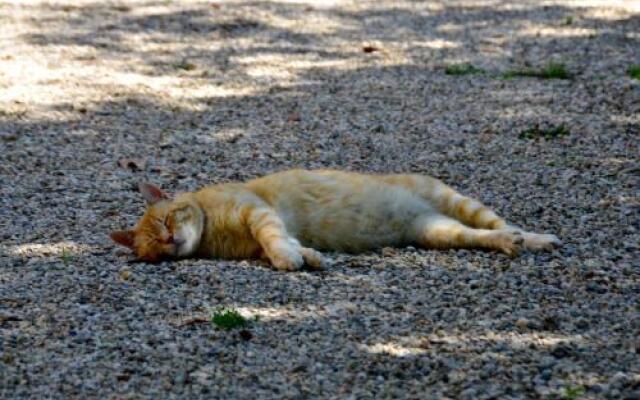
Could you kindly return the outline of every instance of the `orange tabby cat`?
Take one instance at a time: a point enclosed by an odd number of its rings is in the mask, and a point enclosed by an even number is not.
[[[305,264],[319,269],[325,264],[322,255],[314,249],[355,252],[387,246],[417,245],[427,248],[482,248],[499,250],[513,257],[523,248],[531,250],[548,250],[561,243],[555,235],[526,232],[511,226],[478,201],[463,196],[437,179],[419,175],[374,175],[324,170],[312,171],[292,170],[270,175],[244,183],[232,183],[210,186],[196,192],[184,193],[171,200],[161,189],[149,184],[140,184],[140,190],[149,204],[148,209],[134,229],[114,232],[110,235],[114,241],[133,249],[140,259],[150,261],[166,258],[201,257],[238,259],[247,258],[266,258],[278,270],[297,270]]]

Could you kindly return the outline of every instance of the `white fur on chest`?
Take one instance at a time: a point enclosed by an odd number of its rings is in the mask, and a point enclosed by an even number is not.
[[[197,249],[199,245],[201,237],[201,231],[196,223],[184,223],[174,233],[174,242],[178,244],[177,251],[177,256],[187,256],[193,254]]]

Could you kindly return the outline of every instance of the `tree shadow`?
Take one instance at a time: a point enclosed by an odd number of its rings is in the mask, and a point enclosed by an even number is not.
[[[603,339],[596,326],[581,323],[596,311],[586,307],[570,317],[559,311],[566,302],[582,301],[591,297],[580,284],[565,289],[549,290],[559,282],[547,273],[527,277],[529,291],[520,290],[516,282],[522,274],[517,271],[477,270],[454,264],[411,265],[399,256],[384,260],[363,256],[353,257],[367,266],[367,271],[338,264],[326,273],[299,273],[279,274],[248,264],[193,261],[130,266],[125,280],[118,262],[108,255],[100,259],[88,254],[73,261],[83,271],[79,281],[64,280],[72,269],[59,262],[47,262],[50,280],[57,285],[49,290],[68,292],[66,300],[55,308],[45,302],[37,306],[17,290],[1,301],[13,310],[1,320],[7,376],[22,376],[27,382],[18,386],[9,381],[15,395],[52,391],[70,396],[94,396],[106,387],[117,396],[131,392],[206,395],[245,397],[249,387],[256,397],[275,395],[286,397],[337,395],[477,398],[509,396],[562,397],[566,388],[580,387],[596,398],[604,385],[616,385],[620,392],[633,391],[635,383],[629,375],[612,378],[611,365],[633,372],[637,355],[618,351],[626,329],[632,329],[633,310],[615,310],[597,323],[619,325],[615,334]],[[251,322],[243,328],[229,331],[214,327],[208,320],[216,306],[236,306]],[[34,368],[42,368],[45,354],[55,354],[59,376],[44,380],[21,367],[17,361],[25,357],[34,360]],[[97,379],[92,370],[98,367],[110,373]],[[510,304],[495,308],[495,302],[510,297]],[[101,269],[85,269],[92,262]]]
[[[535,2],[527,2],[518,7],[510,7],[508,3],[488,6],[458,6],[429,8],[419,4],[413,7],[380,5],[365,10],[312,9],[302,4],[270,2],[247,2],[215,8],[205,4],[186,9],[175,7],[163,12],[144,11],[162,3],[150,3],[134,8],[92,3],[78,7],[50,6],[59,15],[47,21],[49,27],[41,27],[41,33],[24,35],[23,40],[39,46],[89,46],[95,48],[101,57],[112,57],[119,52],[134,55],[137,61],[149,64],[148,74],[171,74],[171,69],[166,68],[167,59],[175,59],[169,65],[177,65],[186,57],[201,61],[204,67],[213,67],[235,56],[250,57],[260,53],[321,52],[320,56],[326,56],[322,49],[333,45],[336,38],[347,37],[357,40],[409,44],[407,53],[417,61],[426,62],[435,54],[416,44],[442,41],[452,43],[451,48],[439,48],[435,55],[441,63],[444,55],[451,59],[464,55],[486,63],[488,58],[506,59],[510,62],[530,64],[538,61],[534,46],[552,47],[569,60],[577,64],[595,60],[598,55],[588,54],[594,42],[613,56],[622,57],[620,50],[628,53],[638,40],[633,34],[640,24],[637,16],[611,20],[589,17],[589,7],[540,6]],[[289,28],[282,27],[296,18],[307,19],[314,14],[322,21],[337,21],[331,28],[312,33],[309,28],[302,33],[293,25]],[[328,52],[337,57],[351,57],[358,52],[357,48],[350,53]],[[563,36],[545,33],[546,28],[564,29]],[[172,50],[154,49],[157,44],[173,44]],[[241,42],[243,38],[251,40],[238,46],[225,46],[225,42]],[[508,38],[508,46],[492,44],[497,41],[503,43]],[[236,63],[226,69],[237,69],[243,66]],[[127,40],[136,37],[138,41]]]
[[[111,82],[99,100],[78,99],[70,95],[45,103],[18,104],[0,114],[0,176],[12,185],[1,185],[0,301],[9,310],[0,321],[4,367],[0,376],[13,395],[50,394],[91,397],[112,390],[116,397],[137,390],[142,393],[246,396],[242,388],[255,387],[255,397],[374,396],[454,397],[561,396],[565,388],[582,384],[596,398],[599,385],[618,385],[621,395],[637,390],[631,377],[613,379],[612,364],[622,372],[637,373],[637,354],[626,350],[637,332],[637,307],[628,301],[637,290],[632,230],[623,245],[611,238],[637,222],[632,201],[636,188],[634,155],[638,153],[637,90],[610,74],[637,57],[637,16],[612,21],[590,17],[586,8],[528,6],[519,10],[485,7],[449,7],[419,10],[380,3],[367,10],[315,9],[284,3],[255,2],[218,10],[208,5],[162,13],[101,4],[53,9],[54,15],[21,39],[45,52],[78,45],[95,53],[71,53],[89,64],[125,59],[130,65],[108,65]],[[133,265],[108,242],[107,232],[133,223],[144,207],[135,186],[146,179],[173,190],[190,190],[214,182],[245,179],[291,167],[348,169],[372,172],[424,172],[440,177],[530,229],[560,231],[568,246],[556,254],[527,254],[516,260],[474,252],[402,250],[395,255],[332,256],[336,261],[327,273],[282,274],[247,263],[202,260]],[[501,80],[489,75],[451,77],[441,71],[450,62],[470,61],[497,72],[515,65],[540,65],[537,47],[555,49],[579,74],[574,81]],[[248,329],[251,337],[216,330],[206,322],[182,324],[188,315],[205,315],[217,305],[240,307],[262,318]],[[572,133],[555,141],[514,141],[522,129],[541,121],[567,122]],[[65,240],[80,246],[65,260],[62,253],[19,255],[20,246],[56,246]],[[333,23],[315,33],[288,24],[303,13]],[[119,167],[120,158],[145,158],[146,166],[139,171]],[[567,32],[545,34],[543,28],[562,25],[572,16]],[[130,37],[147,40],[138,45],[175,45],[175,49],[139,48]],[[173,96],[157,88],[165,84],[186,93]],[[609,53],[606,65],[596,63],[601,47]],[[370,40],[380,49],[366,54],[361,47]],[[571,185],[576,198],[556,196]],[[604,89],[596,75],[616,81]],[[275,72],[280,67],[294,71],[283,78]],[[586,234],[579,226],[587,222],[594,229]],[[524,184],[532,188],[526,195],[516,189]],[[299,67],[283,63],[299,57]],[[261,62],[271,69],[259,76]],[[132,75],[138,84],[122,82]]]

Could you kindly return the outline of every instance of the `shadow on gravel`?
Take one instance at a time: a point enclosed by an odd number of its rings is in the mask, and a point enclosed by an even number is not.
[[[617,82],[603,92],[595,65],[605,57],[623,74],[629,59],[637,59],[639,18],[608,20],[592,17],[588,8],[540,7],[529,1],[516,11],[484,7],[428,7],[420,11],[374,3],[368,11],[353,12],[268,2],[149,11],[144,8],[166,3],[149,2],[140,7],[121,5],[48,6],[49,18],[33,17],[39,32],[24,35],[25,42],[45,48],[82,46],[95,52],[82,56],[88,63],[128,61],[106,67],[112,74],[131,74],[145,84],[129,85],[116,78],[101,101],[77,102],[70,95],[47,106],[52,118],[33,118],[27,106],[0,112],[0,180],[14,184],[0,186],[0,215],[6,228],[0,232],[0,395],[27,396],[31,394],[94,397],[107,391],[119,397],[132,393],[238,397],[385,396],[396,397],[409,393],[457,398],[561,396],[578,385],[595,397],[609,385],[624,394],[638,390],[631,374],[637,372],[637,304],[630,301],[638,291],[632,237],[637,205],[637,91]],[[214,182],[245,179],[291,167],[427,172],[496,207],[499,212],[533,230],[560,232],[568,245],[558,254],[525,255],[513,261],[492,253],[403,250],[389,258],[377,253],[338,259],[327,273],[282,274],[247,263],[193,260],[155,265],[132,264],[108,242],[107,232],[134,223],[144,205],[136,189],[139,180],[153,181],[172,191],[190,190]],[[445,76],[443,69],[451,60],[520,65],[539,64],[538,48],[553,49],[578,74],[574,82],[541,82],[531,85],[484,76],[460,77]],[[259,319],[244,334],[215,330],[206,319],[215,306],[234,306]],[[553,141],[513,140],[539,120],[571,123],[571,134]],[[175,79],[186,86],[184,97],[159,96],[162,78]],[[281,79],[278,62],[300,56],[300,66]],[[319,32],[291,24],[300,15],[314,15]],[[189,95],[201,85],[219,86],[222,95]],[[120,166],[121,158],[145,160],[141,169]],[[374,42],[381,50],[363,53],[362,43]],[[570,187],[572,196],[553,197]],[[244,81],[258,83],[243,92]],[[395,62],[393,48],[404,53]],[[606,134],[594,135],[589,125]]]
[[[245,60],[265,55],[316,54],[322,58],[347,59],[357,57],[362,50],[357,47],[339,52],[323,50],[340,38],[349,37],[363,42],[378,41],[384,45],[409,44],[405,51],[417,60],[426,61],[434,56],[444,62],[471,58],[475,62],[490,64],[505,59],[515,67],[539,66],[550,60],[540,60],[536,47],[552,48],[560,60],[577,67],[594,63],[603,56],[621,57],[620,50],[630,53],[640,40],[634,33],[640,29],[640,17],[617,18],[613,16],[598,19],[589,7],[540,6],[536,1],[521,2],[518,7],[510,7],[508,2],[483,6],[426,6],[420,12],[406,6],[376,5],[365,11],[350,11],[328,8],[315,8],[304,4],[269,2],[264,1],[214,6],[206,4],[182,8],[174,6],[160,12],[154,10],[159,6],[169,6],[164,2],[150,2],[137,6],[127,6],[94,3],[78,6],[51,5],[47,8],[54,14],[45,21],[36,20],[40,33],[23,35],[25,42],[40,46],[89,46],[97,52],[91,57],[118,60],[124,55],[148,67],[139,70],[144,74],[155,75],[179,74],[185,69],[196,69],[191,78],[216,79],[230,73],[237,74],[246,68]],[[296,18],[306,18],[313,15],[316,30],[294,23]],[[226,46],[230,40],[242,41],[242,45]],[[598,54],[590,53],[589,48],[598,45]]]
[[[251,265],[208,261],[132,265],[123,270],[120,262],[110,257],[76,256],[68,263],[45,259],[35,265],[48,271],[38,277],[35,269],[19,277],[30,284],[33,292],[65,292],[64,299],[54,304],[29,298],[23,290],[13,290],[0,298],[9,311],[0,315],[4,367],[2,381],[16,396],[46,390],[77,396],[92,396],[107,388],[117,396],[139,389],[151,394],[156,392],[237,397],[244,394],[242,388],[252,387],[257,395],[372,395],[433,394],[474,398],[470,389],[497,396],[559,396],[576,382],[590,382],[589,395],[596,395],[608,381],[612,363],[628,371],[633,369],[637,354],[619,352],[621,332],[603,339],[598,333],[598,326],[620,324],[620,315],[585,307],[571,317],[559,311],[565,302],[598,304],[606,309],[611,293],[596,299],[577,283],[570,292],[554,287],[561,282],[547,271],[523,277],[520,271],[475,270],[453,264],[411,265],[401,258],[384,261],[370,255],[353,258],[367,268],[346,268],[340,262],[325,273],[277,273]],[[211,310],[218,306],[235,306],[252,322],[241,330],[219,330],[209,322]],[[56,361],[57,374],[44,381],[34,371]],[[613,383],[622,391],[633,391],[634,380],[625,374]],[[19,284],[5,281],[5,287],[19,289]],[[441,257],[455,259],[455,252],[446,252]],[[527,279],[527,291],[522,291],[522,279]],[[33,360],[29,367],[21,361]],[[96,369],[107,374],[96,376]]]
[[[210,183],[247,179],[269,172],[297,167],[314,168],[342,168],[372,172],[425,172],[452,183],[462,191],[497,207],[500,213],[515,221],[527,221],[529,229],[556,230],[551,215],[564,209],[582,207],[582,211],[593,213],[605,206],[628,202],[606,196],[612,181],[590,179],[595,175],[614,176],[621,190],[632,189],[634,139],[639,127],[630,117],[639,95],[622,87],[600,95],[599,100],[584,107],[572,107],[574,94],[589,97],[590,83],[544,83],[535,87],[521,87],[517,81],[502,82],[480,77],[469,93],[451,94],[447,90],[452,78],[417,66],[368,67],[352,71],[311,69],[306,72],[313,82],[283,87],[275,86],[262,92],[190,99],[183,102],[163,101],[150,95],[123,90],[108,101],[87,104],[59,103],[50,108],[68,117],[51,121],[0,115],[0,142],[3,147],[1,172],[7,176],[31,176],[19,187],[7,192],[3,199],[5,214],[11,222],[39,228],[26,230],[21,243],[67,240],[88,223],[105,233],[117,225],[131,225],[143,207],[136,190],[138,181],[151,180],[174,192],[192,190]],[[560,191],[569,181],[587,196],[602,191],[602,205],[585,205],[579,198],[550,199],[542,193],[529,194],[539,202],[537,207],[521,207],[522,198],[512,197],[509,188],[519,184],[517,173],[529,173],[532,167],[541,169],[545,166],[556,167],[545,173],[535,174],[528,184],[534,189]],[[539,122],[560,124],[569,121],[570,135],[547,141],[521,139],[504,144],[503,139],[512,139]],[[42,208],[61,208],[60,215],[72,216],[77,209],[90,210],[64,229],[53,232],[34,218]],[[592,123],[615,134],[584,138],[580,134],[583,124]],[[476,107],[468,102],[468,95],[489,98],[496,108]],[[492,165],[506,154],[514,156],[509,170],[494,170]],[[124,169],[117,162],[122,159],[144,159],[144,167]],[[102,189],[86,193],[76,182],[88,180],[102,183]],[[610,222],[628,226],[628,213],[613,214]],[[467,152],[479,150],[470,164]],[[28,194],[30,200],[25,204],[17,200]],[[612,238],[599,237],[603,246]],[[562,154],[560,161],[546,159]],[[566,104],[560,112],[557,103]]]

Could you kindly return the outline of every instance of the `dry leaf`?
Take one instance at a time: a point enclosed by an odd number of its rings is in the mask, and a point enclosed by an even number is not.
[[[118,161],[118,165],[123,168],[125,169],[129,169],[133,171],[139,171],[144,169],[146,164],[146,160],[144,159],[123,158]]]
[[[119,273],[120,278],[125,281],[129,280],[131,277],[131,271],[127,268],[125,267],[120,270]]]
[[[370,53],[379,51],[380,49],[379,47],[372,45],[365,45],[362,47],[362,51],[365,53]]]
[[[301,119],[301,117],[299,113],[298,112],[294,112],[289,115],[288,120],[290,122],[299,122]]]

